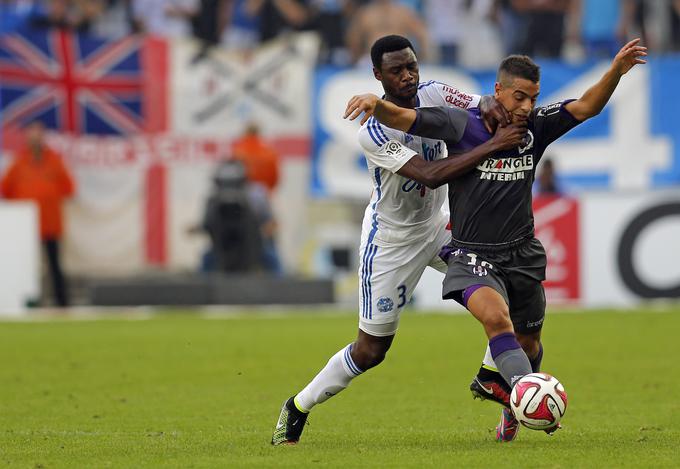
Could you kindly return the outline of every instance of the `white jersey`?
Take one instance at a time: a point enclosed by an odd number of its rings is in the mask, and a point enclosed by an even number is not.
[[[417,182],[395,174],[406,162],[417,154],[430,161],[447,157],[447,151],[444,142],[412,135],[382,125],[372,116],[359,130],[358,138],[364,152],[374,187],[370,202],[366,209],[362,229],[362,243],[373,244],[380,246],[399,246],[432,239],[436,236],[436,230],[448,222],[448,213],[442,209],[447,194],[446,185],[433,190]],[[447,106],[464,108],[475,107],[479,104],[480,96],[465,94],[445,84],[433,81],[427,81],[418,85],[417,100],[417,107]]]

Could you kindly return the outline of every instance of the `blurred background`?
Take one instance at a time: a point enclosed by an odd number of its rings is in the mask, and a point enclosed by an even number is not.
[[[339,304],[354,308],[358,297],[357,260],[361,219],[372,188],[356,137],[358,123],[342,120],[345,103],[353,94],[382,91],[374,77],[367,53],[375,38],[395,32],[411,38],[421,63],[421,81],[438,80],[471,93],[492,94],[496,66],[507,53],[527,53],[542,66],[540,105],[580,95],[602,75],[616,51],[629,39],[640,36],[650,51],[649,63],[627,74],[603,113],[551,145],[539,167],[535,192],[536,229],[550,257],[546,290],[550,301],[588,306],[631,306],[650,299],[680,299],[680,89],[680,0],[0,0],[0,229],[0,312],[22,315],[30,306],[260,304]],[[427,272],[413,298],[415,308],[453,308],[441,301],[441,274]]]

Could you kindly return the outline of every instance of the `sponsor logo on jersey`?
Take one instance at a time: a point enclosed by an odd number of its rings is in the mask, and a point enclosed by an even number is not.
[[[530,171],[534,169],[533,155],[522,155],[518,157],[498,158],[488,158],[476,167],[481,172],[480,179],[494,180],[499,181],[512,181],[526,179],[525,171]]]
[[[427,161],[433,161],[437,159],[442,153],[442,141],[438,141],[433,147],[424,142],[422,144],[422,154],[423,158]]]
[[[403,192],[408,193],[416,189],[418,192],[420,197],[424,197],[427,192],[427,187],[422,184],[410,179],[403,183],[401,187]]]
[[[558,113],[560,111],[562,104],[562,102],[557,102],[559,103],[554,103],[544,107],[539,108],[536,115],[542,117]]]
[[[481,171],[487,172],[510,173],[522,172],[528,170],[532,170],[534,166],[533,161],[533,155],[524,155],[519,157],[497,158],[488,158],[476,167]]]
[[[448,103],[459,108],[466,109],[470,106],[470,101],[467,101],[455,96],[448,94],[450,95],[446,95],[445,100]]]
[[[526,326],[527,327],[534,327],[539,326],[543,323],[544,319],[545,318],[542,318],[536,321],[527,321]]]
[[[432,161],[438,159],[442,154],[443,145],[441,141],[437,141],[435,145],[431,146],[424,142],[423,142],[421,147],[423,159],[427,161]],[[408,178],[401,187],[403,192],[408,193],[416,189],[422,199],[427,193],[427,187],[422,184]]]
[[[473,99],[473,96],[462,92],[456,89],[450,87],[446,85],[442,85],[442,89],[446,94],[444,98],[446,102],[452,105],[463,109],[467,109],[470,105]]]
[[[522,180],[526,178],[523,172],[517,173],[494,173],[489,172],[480,174],[480,179],[484,179],[496,181],[513,181]]]
[[[394,303],[392,299],[388,297],[382,297],[378,299],[377,304],[378,311],[384,313],[392,311],[394,307]]]

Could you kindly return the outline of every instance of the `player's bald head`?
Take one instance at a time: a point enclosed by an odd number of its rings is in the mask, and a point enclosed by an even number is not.
[[[540,79],[540,68],[531,58],[525,55],[510,55],[502,61],[498,69],[496,81],[505,87],[510,87],[516,78],[526,79],[534,83],[538,83]]]

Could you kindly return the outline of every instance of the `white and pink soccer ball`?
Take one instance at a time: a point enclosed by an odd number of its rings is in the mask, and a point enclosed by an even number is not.
[[[564,415],[567,407],[567,395],[561,383],[554,377],[546,373],[531,373],[521,378],[513,387],[510,398],[511,409],[519,422],[528,428],[535,430],[544,430],[549,429],[557,425]]]

